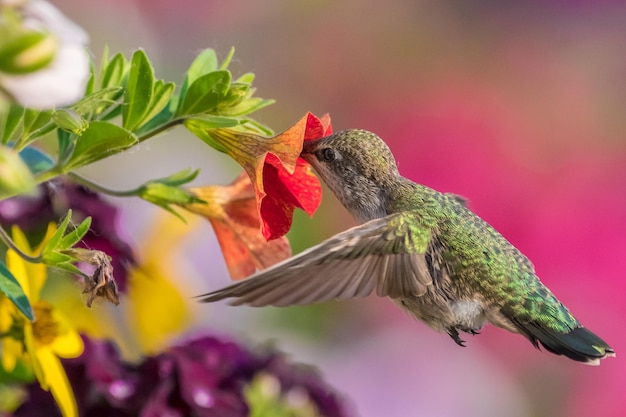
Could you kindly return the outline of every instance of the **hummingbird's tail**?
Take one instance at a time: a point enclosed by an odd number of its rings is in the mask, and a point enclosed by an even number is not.
[[[614,350],[604,341],[596,335],[582,326],[574,328],[566,333],[562,333],[547,328],[536,322],[522,323],[517,322],[516,324],[522,334],[524,334],[533,344],[539,350],[539,343],[548,351],[558,355],[563,355],[573,360],[585,363],[591,365],[599,365],[601,360],[608,356],[615,356]]]

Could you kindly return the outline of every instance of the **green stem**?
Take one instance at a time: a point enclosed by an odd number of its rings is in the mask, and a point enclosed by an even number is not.
[[[74,172],[70,172],[66,174],[74,181],[91,189],[97,192],[102,193],[113,196],[122,197],[136,196],[140,193],[143,186],[138,187],[130,190],[114,190],[110,189],[98,184],[91,181]]]
[[[180,117],[171,120],[153,129],[142,135],[138,136],[138,144],[167,130],[175,126],[184,122],[185,118],[184,117]]]
[[[0,226],[0,239],[4,242],[7,247],[15,252],[22,258],[28,262],[33,263],[41,263],[41,256],[33,257],[25,253],[17,247],[13,241],[4,229]]]

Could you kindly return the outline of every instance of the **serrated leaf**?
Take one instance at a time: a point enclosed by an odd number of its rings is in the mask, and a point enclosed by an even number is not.
[[[48,155],[37,149],[33,147],[26,147],[19,152],[20,156],[24,161],[33,175],[50,170],[54,166],[54,162]]]
[[[152,98],[154,82],[154,71],[144,51],[140,49],[134,52],[131,62],[128,80],[126,84],[126,91],[122,113],[123,119],[123,127],[130,131],[135,130],[140,124],[144,116],[148,111]]]
[[[62,238],[58,246],[58,249],[64,250],[72,247],[81,240],[84,236],[89,230],[91,223],[91,217],[88,217],[83,220],[79,226],[69,233]]]
[[[136,136],[131,132],[110,122],[98,121],[93,121],[80,137],[76,141],[71,159],[63,166],[65,172],[96,161],[119,152],[132,146],[137,142]]]
[[[195,80],[190,86],[186,94],[182,103],[177,112],[178,115],[189,115],[205,113],[217,107],[219,103],[225,96],[229,88],[231,79],[231,75],[229,71],[218,70],[204,75]]]
[[[194,60],[187,71],[185,79],[183,83],[179,97],[180,103],[182,103],[186,95],[189,86],[197,79],[201,76],[214,71],[218,70],[218,61],[216,53],[213,49],[205,49]]]
[[[4,261],[0,260],[0,289],[13,303],[26,318],[31,321],[35,319],[31,305],[22,288],[17,280],[6,266]]]

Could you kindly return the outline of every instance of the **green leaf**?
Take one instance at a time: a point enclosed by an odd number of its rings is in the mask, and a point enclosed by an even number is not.
[[[29,168],[17,152],[13,149],[0,144],[0,199],[12,196],[31,192],[35,186],[35,182],[32,173]]]
[[[154,182],[146,185],[143,191],[140,195],[141,198],[147,201],[151,202],[165,208],[169,204],[178,204],[180,205],[203,201],[192,195],[189,191],[162,183]]]
[[[219,103],[218,109],[219,109],[221,114],[224,109],[235,106],[240,103],[254,93],[255,89],[251,88],[249,84],[235,82],[230,85],[230,87],[224,99]]]
[[[90,75],[86,84],[85,89],[84,95],[88,95],[93,93],[95,89],[95,67],[93,63],[94,62],[90,62]]]
[[[51,121],[51,111],[42,111],[26,108],[22,120],[22,132],[14,147],[19,150],[20,149],[27,145],[35,139],[53,130],[56,126]]]
[[[110,155],[117,153],[134,145],[137,141],[136,136],[131,132],[110,122],[98,121],[93,121],[81,136],[77,140],[71,158],[63,167],[64,173],[68,171],[104,158]]]
[[[239,123],[238,119],[234,119],[217,116],[207,116],[209,115],[201,117],[203,118],[196,117],[185,120],[184,124],[187,129],[197,137],[218,151],[225,153],[227,153],[227,149],[223,145],[216,141],[214,139],[210,134],[211,130],[221,127],[232,127],[227,125],[219,126],[214,122],[223,120],[228,122],[233,120]]]
[[[62,238],[58,246],[58,249],[64,250],[72,247],[81,240],[88,231],[90,227],[91,223],[91,217],[88,217],[83,220],[79,226],[69,233]]]
[[[228,54],[220,66],[221,71],[222,70],[226,70],[230,64],[230,62],[231,62],[235,52],[235,48],[233,47],[231,47]]]
[[[152,100],[149,106],[149,110],[144,116],[142,120],[148,122],[155,117],[167,106],[174,91],[175,87],[175,83],[166,83],[162,80],[157,80],[154,85],[154,90],[152,96]]]
[[[25,108],[16,104],[9,105],[8,112],[0,112],[3,117],[3,123],[0,125],[4,126],[1,132],[0,131],[2,142],[4,144],[10,141],[15,140],[16,133],[18,133],[20,124],[24,115]]]
[[[229,71],[219,70],[204,75],[195,80],[190,86],[177,112],[178,115],[190,115],[204,113],[214,109],[225,96],[229,88],[231,79],[231,75]]]
[[[119,87],[124,83],[122,82],[126,75],[128,68],[128,63],[125,58],[121,53],[118,53],[109,61],[105,65],[103,62],[103,70],[100,82],[101,88]]]
[[[152,98],[154,82],[154,71],[144,51],[140,49],[133,54],[127,83],[124,103],[124,107],[122,111],[123,121],[123,127],[128,130],[132,131],[139,127],[145,115],[148,111]]]
[[[71,136],[69,132],[59,129],[57,132],[58,161],[58,165],[61,166],[65,165],[65,163],[71,156],[73,152],[75,144],[75,136]]]
[[[220,114],[228,116],[241,116],[249,114],[257,111],[274,103],[275,103],[275,100],[252,97],[253,98],[248,98],[236,105],[235,106],[223,109],[220,109]]]
[[[254,73],[249,72],[249,73],[244,74],[238,78],[237,78],[236,82],[250,84],[254,81],[255,77]]]
[[[75,266],[72,262],[78,262],[78,260],[69,255],[65,254],[56,253],[52,255],[59,255],[54,257],[54,261],[46,262],[46,264],[69,272],[81,276],[86,276],[86,274]]]
[[[57,249],[63,237],[71,219],[72,213],[71,208],[67,213],[65,217],[62,221],[58,226],[54,234],[47,242],[42,252],[42,256],[46,254],[46,253],[50,253]]]
[[[186,95],[187,90],[192,83],[201,76],[214,71],[218,70],[218,61],[216,53],[213,49],[206,49],[200,53],[192,63],[187,71],[185,79],[183,83],[179,97],[180,103],[182,103]]]
[[[55,124],[60,128],[67,131],[78,135],[82,134],[89,124],[86,120],[73,109],[58,109],[52,113],[52,119]]]
[[[54,162],[52,160],[48,155],[37,149],[29,146],[21,150],[19,154],[26,164],[30,170],[33,175],[50,170],[54,166]]]
[[[13,303],[28,320],[33,321],[34,319],[34,314],[30,303],[18,281],[8,269],[3,261],[0,259],[0,289]]]
[[[157,182],[167,184],[171,186],[178,186],[186,184],[192,181],[196,178],[199,173],[199,170],[195,170],[188,168],[166,177],[150,181],[151,182]]]
[[[64,269],[68,269],[64,266],[76,261],[73,257],[67,254],[62,253],[54,251],[49,252],[44,252],[42,255],[42,261],[47,265],[63,268]]]
[[[117,105],[121,104],[117,101],[122,95],[124,90],[123,87],[116,86],[112,87],[107,87],[99,90],[85,97],[71,107],[78,113],[83,116],[92,113],[100,114],[108,107],[112,105]]]
[[[186,119],[184,123],[186,127],[188,123],[196,128],[203,129],[213,129],[220,128],[233,127],[238,125],[242,123],[240,119],[231,117],[210,115],[202,115],[198,116],[194,116]]]

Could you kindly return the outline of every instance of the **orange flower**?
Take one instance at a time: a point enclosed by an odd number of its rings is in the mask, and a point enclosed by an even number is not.
[[[300,208],[310,215],[314,213],[321,201],[321,186],[307,162],[299,158],[304,141],[318,139],[332,132],[329,115],[317,118],[313,113],[308,113],[294,125],[278,135],[269,138],[230,129],[207,129],[203,122],[191,119],[185,125],[196,135],[215,148],[229,155],[242,166],[250,178],[256,197],[256,204],[262,235],[268,240],[276,239],[287,233],[291,226],[294,208]]]
[[[256,269],[263,269],[289,257],[291,253],[290,246],[285,236],[267,242],[260,232],[260,222],[258,214],[255,193],[248,175],[244,171],[230,186],[215,186],[191,188],[191,192],[207,204],[196,203],[184,207],[189,211],[202,215],[210,221],[222,250],[232,280],[242,279],[254,273]]]

